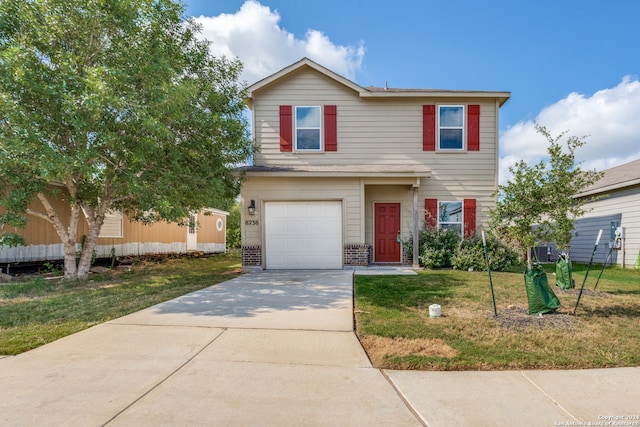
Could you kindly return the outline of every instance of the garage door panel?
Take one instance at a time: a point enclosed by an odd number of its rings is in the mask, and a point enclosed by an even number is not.
[[[332,201],[322,202],[265,202],[265,237],[266,267],[270,269],[337,269],[342,268],[342,207],[340,202]]]

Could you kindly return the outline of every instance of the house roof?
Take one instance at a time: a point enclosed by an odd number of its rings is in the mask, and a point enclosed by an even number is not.
[[[608,169],[603,171],[603,177],[592,185],[587,188],[577,196],[580,197],[602,193],[625,188],[637,185],[640,185],[640,160],[636,160],[619,166]]]
[[[299,61],[249,86],[248,91],[247,103],[251,109],[254,93],[263,89],[285,78],[291,74],[305,68],[314,70],[334,80],[357,93],[362,98],[386,98],[431,97],[458,97],[487,98],[498,99],[500,107],[510,98],[511,94],[510,92],[452,90],[432,89],[412,89],[368,87],[363,87],[336,73],[305,57]]]

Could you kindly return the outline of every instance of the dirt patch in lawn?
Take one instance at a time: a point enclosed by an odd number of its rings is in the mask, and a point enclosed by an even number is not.
[[[381,366],[384,358],[391,356],[401,357],[410,355],[417,356],[452,358],[458,354],[457,350],[449,346],[442,339],[419,339],[391,338],[376,336],[363,336],[360,340],[374,366]]]
[[[572,315],[560,312],[554,312],[537,315],[529,315],[525,307],[513,306],[509,307],[498,311],[498,317],[494,317],[492,313],[490,317],[495,319],[496,322],[503,327],[510,329],[536,329],[540,330],[545,329],[574,329],[575,323],[578,320]]]
[[[604,298],[611,298],[610,294],[606,292],[588,289],[584,288],[582,291],[582,297],[586,296]],[[578,296],[580,293],[580,287],[568,289],[554,288],[554,292],[558,295],[571,295]]]

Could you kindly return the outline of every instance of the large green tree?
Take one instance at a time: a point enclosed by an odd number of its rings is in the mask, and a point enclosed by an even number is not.
[[[590,198],[575,198],[583,190],[601,178],[602,174],[589,171],[583,171],[575,157],[576,150],[587,142],[585,137],[568,136],[566,131],[555,137],[542,125],[535,124],[537,132],[546,139],[548,157],[533,165],[529,165],[523,160],[508,169],[513,176],[506,185],[499,185],[496,193],[497,199],[496,209],[491,210],[491,226],[498,236],[516,244],[526,251],[528,265],[530,270],[532,262],[530,249],[540,241],[554,242],[563,250],[568,251],[572,231],[575,225],[575,220],[585,214],[584,205],[594,199]]]
[[[238,194],[240,179],[232,170],[248,157],[251,147],[247,124],[243,116],[244,87],[238,80],[242,65],[237,61],[211,57],[207,42],[197,38],[199,27],[191,20],[183,18],[184,6],[171,0],[1,0],[0,5],[0,193],[3,213],[0,217],[0,225],[23,226],[29,214],[52,223],[64,246],[66,279],[87,277],[93,250],[108,210],[120,210],[138,220],[180,221],[191,212],[207,206],[224,208]],[[64,215],[54,209],[53,198],[66,200],[70,214]],[[78,236],[79,221],[89,223],[86,236]],[[44,209],[33,210],[28,207],[37,199]],[[83,248],[78,260],[75,246],[82,240]]]

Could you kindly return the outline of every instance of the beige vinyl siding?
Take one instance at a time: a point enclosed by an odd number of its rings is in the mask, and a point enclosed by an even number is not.
[[[255,155],[255,164],[265,166],[272,164],[305,164],[312,162],[317,165],[328,164],[432,164],[445,167],[449,164],[455,167],[462,162],[469,162],[468,156],[482,169],[495,170],[496,128],[497,105],[492,101],[463,98],[435,98],[373,99],[361,98],[353,91],[312,70],[303,73],[299,73],[276,87],[264,93],[254,94],[254,117],[260,118],[254,125],[254,134],[261,151]],[[423,104],[481,104],[481,151],[470,153],[435,153],[422,151],[422,108]],[[337,105],[338,153],[279,153],[279,105]]]
[[[460,97],[442,98],[360,98],[356,92],[313,70],[308,70],[294,75],[266,91],[254,93],[253,118],[260,118],[254,124],[254,135],[261,150],[255,154],[254,164],[258,166],[285,165],[352,165],[359,164],[382,165],[425,165],[432,170],[432,178],[422,185],[420,197],[452,198],[476,197],[479,204],[478,220],[484,221],[487,208],[494,203],[490,195],[497,186],[498,155],[497,146],[498,103],[493,100],[483,100]],[[325,153],[281,153],[279,146],[279,105],[337,105],[338,151]],[[480,152],[426,152],[422,150],[422,108],[423,104],[480,105]]]
[[[342,201],[343,219],[343,240],[344,244],[353,243],[361,243],[364,237],[360,226],[362,214],[361,208],[363,197],[359,178],[284,178],[255,177],[245,180],[242,193],[243,206],[248,206],[251,200],[255,200],[257,209],[255,215],[249,215],[244,208],[242,212],[242,227],[243,245],[262,245],[264,225],[263,206],[264,202],[275,201],[313,201],[336,200]]]

